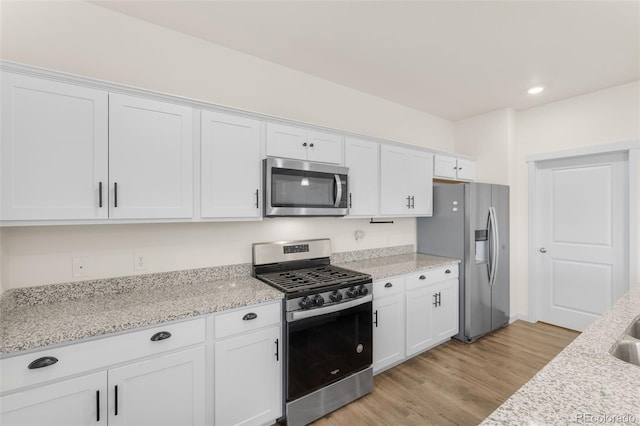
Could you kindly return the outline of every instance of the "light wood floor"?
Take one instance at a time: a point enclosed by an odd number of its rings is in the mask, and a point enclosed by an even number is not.
[[[477,425],[499,406],[576,337],[579,333],[543,323],[532,324],[524,321],[516,321],[511,325],[482,338],[470,345],[452,340],[380,374],[375,377],[375,387],[372,393],[316,421],[312,426],[407,425]]]

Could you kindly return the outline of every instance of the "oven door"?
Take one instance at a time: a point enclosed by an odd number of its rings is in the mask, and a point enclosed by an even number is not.
[[[344,303],[289,314],[287,321],[287,401],[292,401],[372,365],[372,295],[367,296]]]
[[[338,166],[301,161],[271,158],[266,158],[265,163],[265,216],[345,216],[348,212],[347,200],[348,194],[348,168]]]

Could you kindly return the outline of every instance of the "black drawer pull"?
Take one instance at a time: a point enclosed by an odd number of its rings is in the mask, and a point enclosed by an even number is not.
[[[394,285],[390,282],[388,282],[383,286],[386,288],[390,288]]]
[[[99,422],[100,422],[100,392],[98,389],[96,392],[96,412],[97,410],[96,421]]]
[[[247,313],[242,319],[245,321],[253,320],[257,318],[257,314],[252,312],[251,313]]]
[[[451,272],[450,268],[449,270],[448,268],[446,271],[445,269],[445,274],[450,274]]]
[[[152,341],[159,341],[167,339],[171,337],[171,333],[166,331],[162,331],[153,335],[150,339]]]
[[[35,360],[28,365],[28,369],[37,369],[49,366],[54,364],[58,362],[58,359],[52,356],[45,356],[47,357],[42,357]]]
[[[418,277],[420,278],[418,279],[422,280],[426,279],[425,275],[422,275]]]

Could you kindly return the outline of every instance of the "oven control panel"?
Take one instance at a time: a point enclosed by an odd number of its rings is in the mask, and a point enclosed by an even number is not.
[[[301,297],[293,298],[286,301],[286,311],[291,312],[301,310],[306,310],[339,304],[368,295],[372,292],[372,283],[363,283],[343,287],[326,291],[321,291]]]

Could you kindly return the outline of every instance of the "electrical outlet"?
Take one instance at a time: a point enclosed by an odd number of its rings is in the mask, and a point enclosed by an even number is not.
[[[72,260],[72,273],[73,277],[83,277],[89,275],[89,257],[73,257]]]
[[[146,264],[147,258],[146,254],[142,253],[134,253],[134,271],[144,271],[147,269]]]

